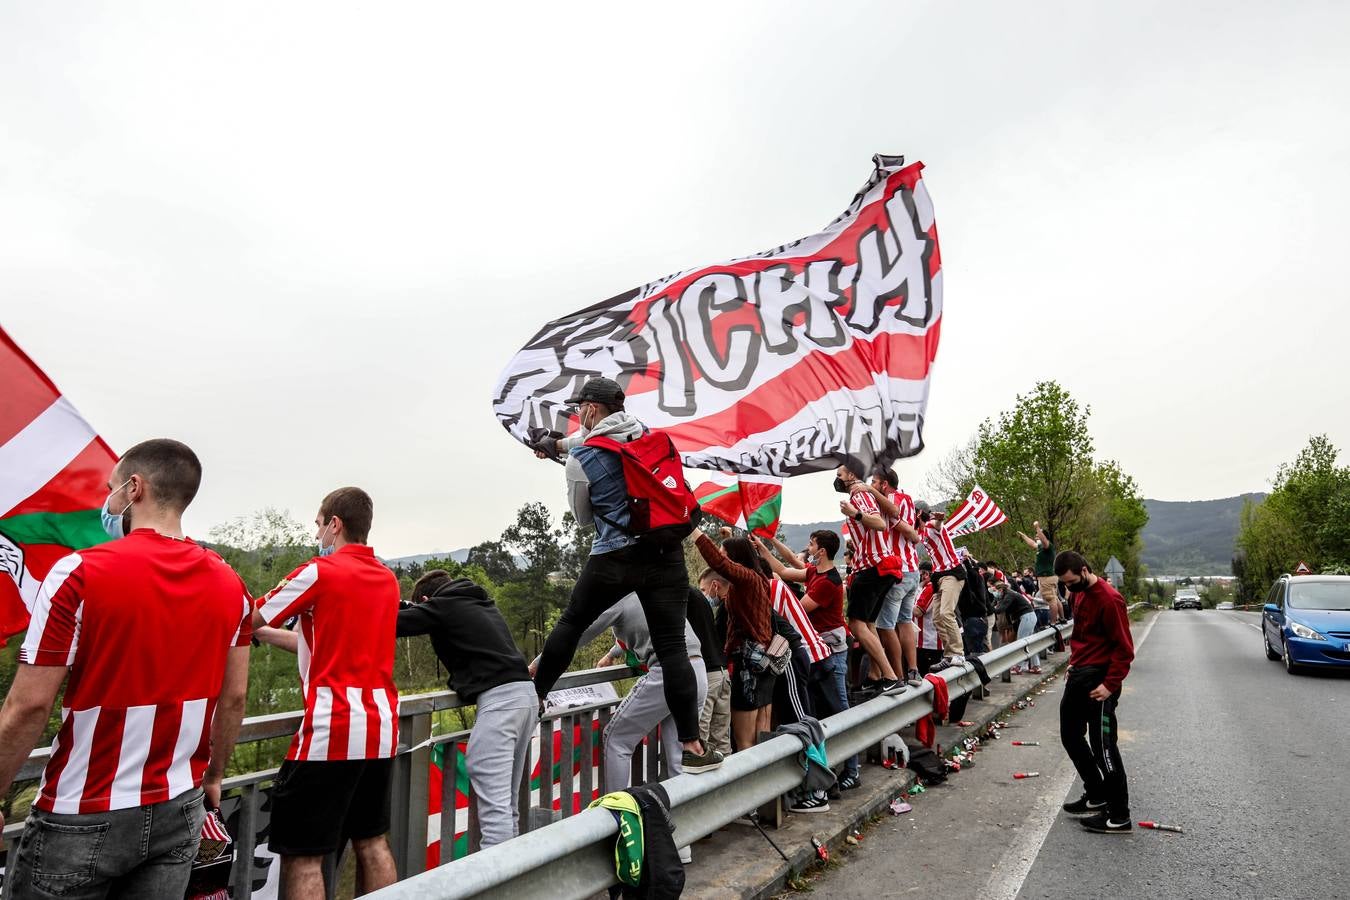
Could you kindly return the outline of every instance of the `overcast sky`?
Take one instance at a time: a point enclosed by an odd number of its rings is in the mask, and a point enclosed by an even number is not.
[[[812,233],[840,212],[867,177],[876,151],[924,160],[942,244],[946,312],[927,416],[927,452],[900,467],[906,484],[923,486],[930,466],[1040,379],[1056,378],[1091,409],[1099,452],[1118,459],[1150,498],[1205,499],[1265,488],[1275,468],[1319,431],[1350,450],[1345,241],[1350,234],[1349,3],[841,3],[528,4],[122,3],[6,4],[0,10],[0,321],[118,451],[151,435],[183,438],[202,455],[207,478],[186,522],[192,532],[272,504],[307,522],[328,488],[362,484],[377,502],[373,544],[385,556],[454,549],[497,535],[529,499],[564,509],[560,468],[537,461],[496,424],[489,400],[498,371],[543,322],[679,269],[752,252]],[[810,522],[838,513],[825,475],[788,482],[784,520]]]

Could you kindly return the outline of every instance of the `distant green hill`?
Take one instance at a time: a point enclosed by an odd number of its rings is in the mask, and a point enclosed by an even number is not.
[[[1142,533],[1143,544],[1142,560],[1153,575],[1231,575],[1231,562],[1243,503],[1247,498],[1257,502],[1266,496],[1262,493],[1252,493],[1234,497],[1202,501],[1168,501],[1144,500],[1150,518]],[[795,551],[804,548],[811,531],[819,529],[839,529],[841,521],[783,525],[784,539]]]
[[[1230,575],[1235,539],[1240,527],[1240,513],[1245,500],[1259,501],[1265,498],[1265,493],[1251,493],[1234,497],[1203,501],[1168,501],[1144,500],[1150,517],[1142,533],[1143,547],[1142,560],[1153,575]]]

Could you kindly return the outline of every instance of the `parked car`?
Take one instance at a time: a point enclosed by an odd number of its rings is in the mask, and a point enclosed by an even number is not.
[[[1191,609],[1201,610],[1203,606],[1198,594],[1194,589],[1178,589],[1172,603],[1172,610]]]
[[[1219,610],[1234,610],[1234,604],[1230,601],[1224,601],[1217,604],[1216,609]]]
[[[1262,616],[1264,649],[1268,660],[1281,660],[1292,675],[1309,668],[1350,667],[1350,576],[1297,576],[1283,575],[1273,585],[1267,597]]]

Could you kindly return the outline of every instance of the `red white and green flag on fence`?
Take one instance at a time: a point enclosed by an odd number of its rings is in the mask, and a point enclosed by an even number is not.
[[[107,494],[106,479],[118,457],[41,370],[0,327],[0,456],[0,641],[27,628],[30,609],[39,587],[52,566],[68,553],[106,541],[99,511]]]
[[[783,478],[772,476],[718,472],[693,491],[703,511],[733,526],[763,537],[773,538],[777,533],[781,512]]]
[[[471,788],[465,763],[467,742],[446,742],[432,746],[428,785],[428,843],[426,864],[429,868],[466,856],[469,849],[469,809]],[[571,807],[570,814],[577,814],[600,796],[599,774],[602,756],[602,730],[600,721],[584,715],[572,726],[571,755],[572,794],[568,801]],[[454,772],[454,844],[449,857],[442,859],[441,836],[441,799],[446,772]],[[563,772],[563,733],[560,719],[555,721],[552,733],[551,767],[547,774],[551,786],[552,810],[562,810],[563,799],[560,792]],[[538,731],[531,739],[530,776],[531,807],[540,807],[542,777]],[[617,700],[617,695],[609,684],[549,693],[550,701],[564,701],[567,694],[577,695],[574,699]],[[591,755],[589,766],[596,774],[588,797],[579,788],[579,774],[588,751]],[[453,768],[448,758],[452,745],[455,755]],[[588,738],[582,735],[588,723],[590,732]]]

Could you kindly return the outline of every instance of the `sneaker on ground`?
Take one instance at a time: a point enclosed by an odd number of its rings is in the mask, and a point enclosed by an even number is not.
[[[860,773],[847,772],[837,780],[837,787],[842,791],[847,791],[860,788],[862,783]]]
[[[917,669],[910,669],[906,674],[906,682],[913,687],[921,687],[923,683],[922,677]]]
[[[686,773],[699,773],[713,770],[718,768],[723,764],[724,758],[720,751],[705,749],[704,753],[698,754],[688,750],[682,752],[682,770]]]
[[[1080,815],[1104,811],[1107,805],[1105,801],[1097,802],[1091,801],[1085,793],[1076,800],[1065,802],[1062,807],[1065,812],[1075,815]]]
[[[679,858],[682,864],[687,865],[692,864],[692,852],[691,847],[687,846],[678,849]]]
[[[830,804],[824,796],[804,795],[793,801],[788,806],[788,811],[796,813],[817,813],[830,811]]]
[[[1113,821],[1107,813],[1103,812],[1079,821],[1085,830],[1106,834],[1130,834],[1133,829],[1132,823],[1128,818],[1123,821]]]
[[[1015,665],[1010,668],[1009,673],[1013,675],[1020,675],[1022,672],[1022,667],[1019,665]]]
[[[1038,666],[1027,668],[1027,672],[1030,674],[1037,675],[1042,674],[1042,668]]]

